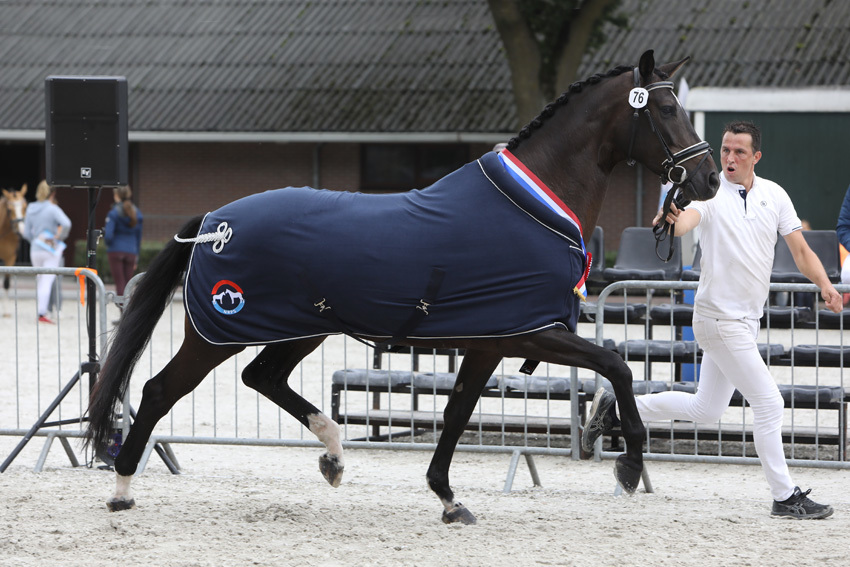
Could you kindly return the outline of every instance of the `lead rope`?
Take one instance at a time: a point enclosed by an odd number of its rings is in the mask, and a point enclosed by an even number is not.
[[[659,223],[652,227],[652,230],[656,240],[655,252],[657,257],[667,263],[672,257],[674,252],[675,228],[675,223],[669,223],[666,219],[667,215],[671,212],[671,205],[674,201],[680,210],[688,204],[687,200],[683,198],[679,199],[676,195],[680,190],[680,185],[674,184],[669,190],[662,206],[662,215]],[[665,260],[659,253],[659,245],[670,236],[668,252]]]

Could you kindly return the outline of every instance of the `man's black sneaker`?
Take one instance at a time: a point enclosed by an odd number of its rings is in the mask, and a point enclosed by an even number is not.
[[[789,498],[783,501],[774,501],[773,503],[771,515],[776,516],[800,519],[821,519],[826,518],[832,515],[834,510],[831,506],[819,504],[814,502],[807,497],[812,489],[802,492],[799,487],[795,487],[794,492]]]
[[[599,388],[595,394],[588,416],[586,424],[581,436],[581,443],[582,449],[586,452],[592,452],[597,439],[610,431],[619,421],[616,416],[615,410],[616,396],[603,388]]]

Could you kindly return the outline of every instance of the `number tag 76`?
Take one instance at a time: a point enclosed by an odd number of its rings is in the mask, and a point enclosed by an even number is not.
[[[645,89],[640,87],[636,87],[631,90],[629,94],[629,103],[632,107],[637,109],[642,108],[646,106],[648,102],[649,92]]]

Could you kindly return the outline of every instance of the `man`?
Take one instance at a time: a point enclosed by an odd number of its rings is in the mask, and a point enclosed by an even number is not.
[[[814,502],[792,482],[785,459],[781,432],[784,404],[778,389],[757,348],[759,322],[768,293],[777,232],[784,237],[800,271],[819,287],[826,305],[835,312],[842,310],[841,297],[830,282],[820,261],[807,244],[801,232],[801,222],[788,195],[779,185],[755,175],[754,167],[761,157],[759,128],[750,122],[733,122],[725,127],[720,151],[722,168],[720,189],[712,200],[692,203],[687,209],[680,210],[673,205],[666,221],[675,223],[675,235],[681,236],[699,225],[701,230],[701,275],[694,303],[693,328],[695,336],[703,351],[698,393],[668,392],[636,397],[637,405],[643,421],[675,419],[710,423],[720,419],[737,387],[752,407],[754,420],[753,439],[774,500],[771,515],[805,519],[826,518],[833,513],[832,507]],[[601,388],[596,394],[582,438],[582,447],[589,451],[598,437],[607,432],[617,422],[615,396]],[[652,224],[657,224],[663,214],[660,210]]]

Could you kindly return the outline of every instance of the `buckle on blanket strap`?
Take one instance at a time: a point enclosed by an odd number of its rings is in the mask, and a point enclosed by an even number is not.
[[[326,317],[338,329],[343,333],[372,348],[388,352],[399,342],[407,338],[429,313],[428,308],[434,303],[445,276],[445,270],[441,268],[432,268],[430,279],[423,296],[415,306],[412,314],[391,338],[385,341],[377,342],[373,344],[358,337],[354,333],[346,324],[342,322],[328,303],[324,295],[312,304],[319,309],[319,313]]]
[[[427,302],[423,299],[420,299],[420,304],[415,307],[420,310],[426,315],[430,314],[428,313],[428,307],[432,304]]]
[[[390,340],[379,343],[377,346],[383,350],[387,350],[393,346],[398,342],[409,336],[425,317],[429,315],[428,307],[434,303],[445,276],[445,270],[441,268],[432,268],[431,275],[423,297],[415,307],[414,311],[411,315]]]

